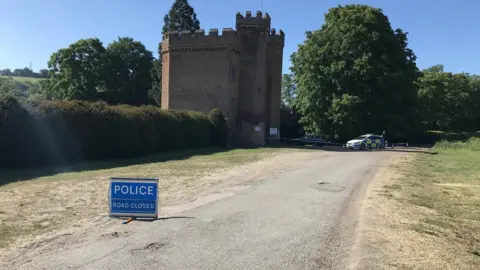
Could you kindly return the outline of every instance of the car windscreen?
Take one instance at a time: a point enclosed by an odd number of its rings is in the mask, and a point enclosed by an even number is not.
[[[368,137],[366,136],[360,136],[353,139],[356,140],[362,140]]]

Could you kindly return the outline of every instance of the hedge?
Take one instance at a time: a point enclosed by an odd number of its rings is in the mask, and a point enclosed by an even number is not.
[[[208,115],[211,124],[212,130],[211,129],[212,138],[211,136],[212,144],[213,145],[214,145],[222,147],[227,147],[229,134],[228,126],[227,125],[224,114],[222,113],[220,109],[216,108],[211,110]]]
[[[207,114],[198,112],[165,110],[152,106],[133,107],[124,105],[116,106],[110,106],[103,102],[92,103],[81,101],[43,101],[35,103],[21,104],[13,98],[4,98],[0,103],[0,167],[26,167],[44,165],[56,165],[77,163],[83,161],[119,158],[130,158],[160,152],[200,147],[213,146],[212,137],[219,137],[218,133],[212,134],[217,127],[211,126],[219,120],[211,121]]]
[[[434,144],[440,141],[464,141],[464,142],[473,137],[480,137],[480,132],[455,132],[433,131],[426,131],[413,136],[407,140],[411,144]]]

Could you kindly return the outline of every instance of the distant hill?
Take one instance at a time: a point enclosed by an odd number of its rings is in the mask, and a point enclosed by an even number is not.
[[[26,77],[12,76],[8,76],[0,75],[0,78],[11,78],[17,82],[22,83],[24,83],[28,81],[31,82],[37,82],[43,80],[45,80],[45,78],[40,78]]]

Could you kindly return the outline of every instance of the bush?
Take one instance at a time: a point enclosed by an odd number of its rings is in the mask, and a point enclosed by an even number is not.
[[[189,148],[212,146],[212,137],[217,135],[212,133],[211,119],[204,113],[184,111],[162,110],[158,107],[150,106],[134,107],[122,105],[118,106],[110,106],[102,102],[91,103],[82,101],[45,101],[30,103],[22,105],[13,98],[7,98],[0,101],[0,167],[26,167],[40,165],[57,165],[92,160],[136,157],[157,152],[177,150]]]
[[[436,143],[434,147],[437,150],[442,152],[453,151],[465,150],[472,151],[480,151],[480,138],[476,137],[472,137],[465,142],[459,141],[452,141],[442,140]]]
[[[229,133],[228,127],[224,116],[220,109],[216,108],[211,110],[208,115],[212,130],[212,145],[214,145],[222,147],[226,147],[227,145]]]

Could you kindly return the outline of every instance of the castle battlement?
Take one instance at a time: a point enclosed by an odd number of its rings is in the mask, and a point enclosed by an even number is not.
[[[190,47],[194,48],[215,47],[232,47],[236,49],[240,46],[240,43],[237,32],[231,28],[223,28],[221,33],[219,33],[219,30],[214,28],[215,29],[209,29],[206,33],[204,29],[195,30],[195,32],[185,31],[181,32],[174,31],[164,35],[163,38],[163,43],[169,47]]]
[[[256,12],[256,16],[252,16],[252,15],[251,11],[247,11],[245,16],[244,16],[240,13],[236,13],[236,26],[237,30],[240,28],[263,28],[270,29],[271,21],[271,19],[268,13],[262,14],[260,10]]]
[[[171,31],[164,35],[162,39],[192,39],[206,37],[229,37],[236,36],[237,34],[235,30],[231,28],[223,28],[221,34],[219,34],[219,30],[216,28],[212,28],[214,29],[209,29],[208,33],[203,29],[196,30],[195,32],[185,31],[180,32],[176,31]]]
[[[284,45],[285,37],[285,35],[283,31],[281,30],[278,32],[275,31],[277,30],[273,28],[270,30],[269,37],[269,41],[272,42],[278,43],[282,45]]]
[[[255,17],[252,17],[252,15],[251,11],[246,11],[246,15],[244,17],[239,11],[236,15],[236,18],[245,20],[243,19],[264,20],[270,20],[270,17],[268,13],[265,13],[262,17],[262,13],[261,11],[257,11]]]

